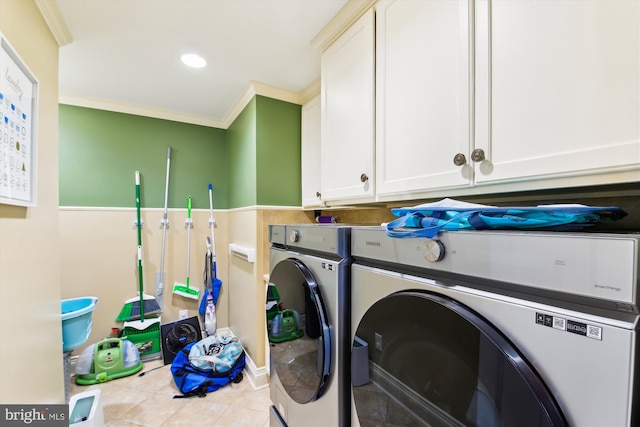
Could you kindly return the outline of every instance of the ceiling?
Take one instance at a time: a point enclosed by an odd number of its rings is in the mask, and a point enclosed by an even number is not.
[[[59,85],[61,102],[161,117],[178,117],[183,121],[219,127],[227,127],[231,112],[252,85],[300,93],[318,81],[320,70],[320,53],[310,42],[348,1],[341,0],[55,0],[60,18],[70,38],[61,44],[59,62]],[[190,69],[181,63],[180,55],[192,52],[199,53],[209,64],[203,69]]]

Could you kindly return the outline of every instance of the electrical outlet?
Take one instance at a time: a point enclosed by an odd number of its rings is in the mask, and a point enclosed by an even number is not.
[[[375,349],[379,351],[382,351],[382,337],[379,333],[375,333],[374,335],[375,339]]]
[[[179,313],[179,320],[186,319],[188,316],[188,310],[180,310]]]

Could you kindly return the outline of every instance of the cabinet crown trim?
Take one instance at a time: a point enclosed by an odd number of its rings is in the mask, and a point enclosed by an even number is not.
[[[315,36],[311,42],[313,47],[321,52],[331,45],[335,40],[359,18],[376,3],[377,0],[349,0],[321,31]]]

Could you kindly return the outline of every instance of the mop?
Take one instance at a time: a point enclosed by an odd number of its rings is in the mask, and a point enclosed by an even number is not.
[[[135,171],[136,195],[137,227],[138,251],[138,265],[139,287],[138,296],[127,300],[121,311],[116,318],[116,322],[130,321],[140,319],[144,321],[145,314],[153,316],[162,312],[162,310],[153,296],[145,294],[143,292],[142,261],[142,248],[140,202],[140,176],[139,171]]]
[[[204,328],[207,336],[215,335],[216,325],[216,321],[215,304],[211,287],[211,283],[213,268],[213,261],[211,249],[211,240],[208,235],[206,238],[207,251],[205,257],[205,264],[203,278],[204,278],[205,290],[199,309],[199,313],[203,316]]]
[[[169,226],[168,213],[168,200],[169,178],[170,167],[171,147],[168,147],[167,156],[166,176],[165,185],[164,211],[161,223],[162,229],[162,242],[161,259],[160,270],[156,272],[156,283],[155,292],[156,300],[162,310],[163,306],[164,288],[164,284],[166,273],[164,268],[165,264],[166,231]]]
[[[199,309],[199,313],[204,316],[205,331],[210,335],[214,335],[216,328],[216,316],[215,309],[222,284],[221,280],[217,278],[217,271],[215,247],[215,240],[214,229],[215,221],[213,213],[212,190],[212,186],[210,183],[208,187],[209,193],[210,217],[209,221],[211,229],[211,239],[207,238],[207,252],[205,260],[205,265],[204,280],[206,289],[206,293],[201,302]]]
[[[192,200],[191,196],[188,196],[188,201],[187,205],[188,215],[187,219],[185,223],[187,227],[187,256],[186,279],[186,283],[174,282],[173,293],[178,295],[197,300],[200,295],[199,289],[194,287],[190,287],[190,237],[192,224],[191,215]]]

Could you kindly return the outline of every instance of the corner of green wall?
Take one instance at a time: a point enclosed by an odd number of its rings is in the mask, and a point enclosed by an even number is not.
[[[256,102],[255,96],[227,129],[227,138],[229,149],[229,208],[234,208],[257,205],[256,192]]]
[[[287,206],[301,206],[301,106],[299,105],[262,96],[257,96],[256,121],[257,183],[257,204],[262,205]]]

